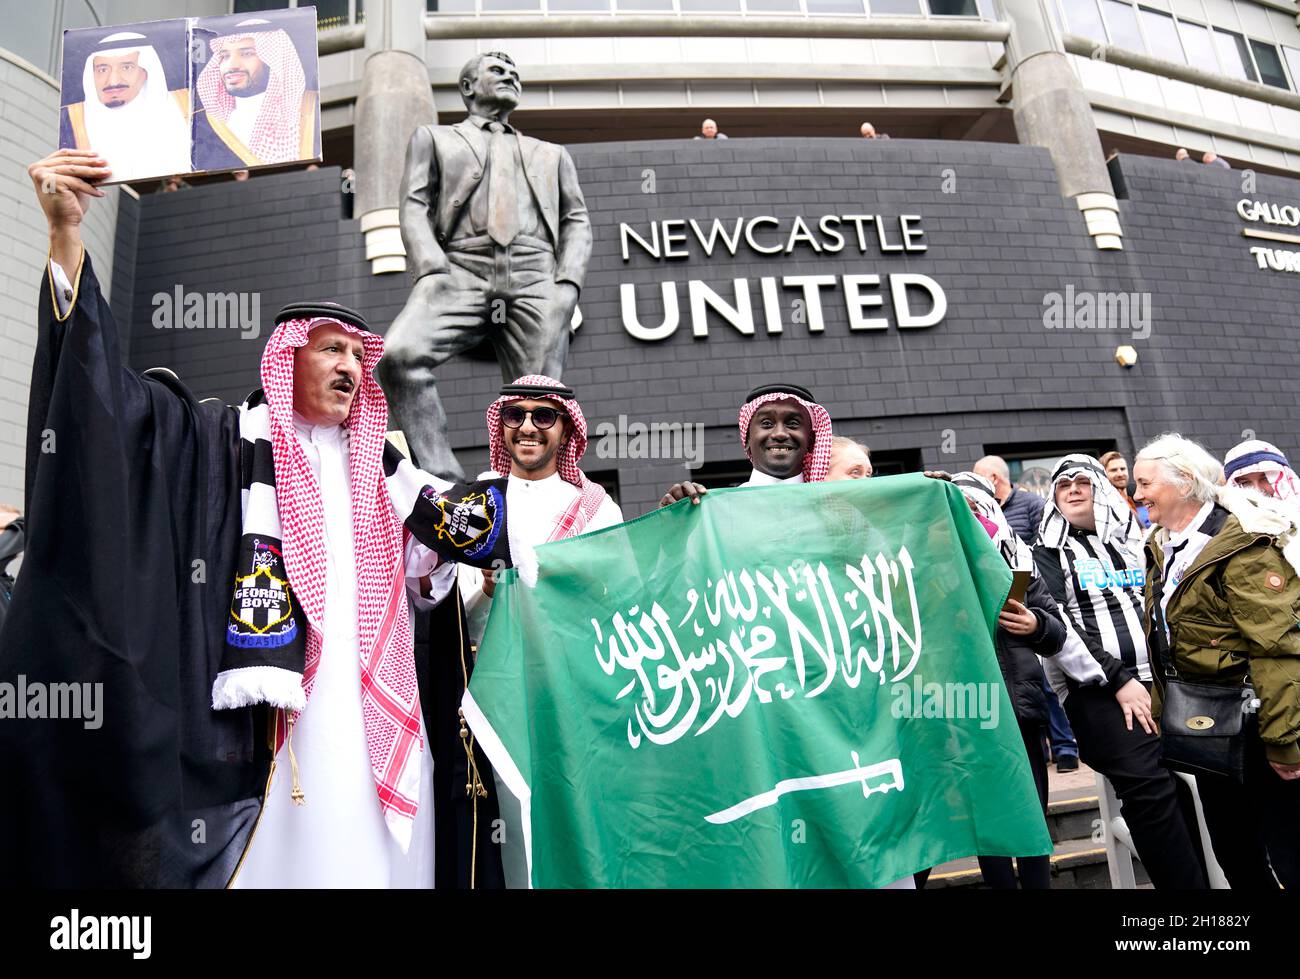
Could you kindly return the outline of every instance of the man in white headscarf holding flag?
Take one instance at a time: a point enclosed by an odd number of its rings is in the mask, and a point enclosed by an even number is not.
[[[0,780],[9,794],[0,822],[1,878],[55,886],[431,886],[434,878],[433,718],[421,708],[429,668],[413,654],[410,605],[442,609],[441,636],[459,636],[460,603],[439,601],[453,590],[455,561],[509,564],[503,505],[474,487],[454,487],[412,469],[385,441],[388,406],[372,372],[384,346],[358,313],[329,302],[285,306],[261,359],[261,388],[236,408],[196,399],[170,371],[134,373],[121,362],[115,325],[81,244],[80,221],[106,170],[91,154],[65,149],[28,168],[50,227],[51,257],[40,284],[41,322],[31,388],[27,497],[30,533],[24,569],[0,645],[0,681],[87,684],[104,692],[97,724],[7,723],[0,727]],[[481,498],[472,534],[465,500]]]
[[[509,555],[525,581],[535,582],[537,571],[536,547],[550,542],[564,540],[622,523],[622,510],[601,485],[589,479],[579,466],[589,440],[586,418],[572,388],[546,375],[525,375],[504,386],[486,411],[490,470],[480,475],[481,485],[497,488],[510,515],[508,523]],[[480,644],[493,603],[496,581],[492,569],[480,570],[481,565],[461,565],[458,584],[464,604],[470,640],[476,647]],[[505,881],[509,886],[527,886],[527,874],[524,847],[512,845],[524,839],[519,802],[507,794],[498,780],[496,788],[505,846],[500,847]],[[459,703],[445,705],[459,710]]]
[[[149,38],[137,32],[115,32],[98,42],[98,47],[86,57],[82,73],[83,102],[64,104],[61,115],[60,145],[65,148],[92,149],[107,160],[117,182],[187,173],[190,169],[189,89],[184,85],[171,92],[161,59]],[[174,42],[184,47],[182,34]]]
[[[319,158],[319,133],[317,127],[317,92],[308,90],[305,70],[289,34],[262,19],[238,21],[236,32],[209,39],[211,57],[199,74],[195,85],[199,101],[195,117],[195,165],[198,170],[214,170],[292,162]]]

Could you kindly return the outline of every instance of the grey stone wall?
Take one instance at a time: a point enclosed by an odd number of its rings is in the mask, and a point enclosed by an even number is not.
[[[966,468],[991,445],[1022,445],[1050,451],[1083,444],[1126,449],[1166,429],[1179,429],[1221,453],[1248,428],[1296,452],[1298,274],[1256,270],[1235,210],[1242,174],[1142,158],[1122,161],[1130,198],[1122,203],[1125,251],[1097,252],[1072,201],[1061,199],[1046,151],[1022,146],[957,142],[769,139],[588,144],[572,147],[592,217],[596,244],[581,304],[586,320],[574,338],[566,380],[577,387],[594,434],[585,469],[616,472],[626,512],[640,513],[688,470],[674,460],[598,458],[594,429],[602,421],[679,422],[705,425],[704,461],[719,465],[743,460],[735,426],[736,408],[751,385],[785,377],[810,385],[843,431],[884,450],[918,449],[926,467]],[[290,300],[325,297],[358,307],[381,332],[400,309],[409,288],[406,276],[369,276],[356,223],[341,221],[337,170],[260,176],[141,200],[135,242],[131,358],[135,367],[171,365],[201,394],[236,401],[257,384],[257,362],[275,310]],[[647,235],[651,220],[776,216],[787,233],[793,217],[921,214],[926,253],[882,254],[876,249],[763,256],[742,245],[735,254],[672,260],[620,256],[619,222]],[[790,321],[797,289],[782,289],[784,332],[765,333],[758,279],[763,275],[899,273],[919,271],[945,289],[949,308],[944,321],[927,329],[851,331],[840,289],[824,290],[824,332]],[[264,328],[256,339],[231,330],[153,329],[152,297],[181,285],[192,291],[238,291],[258,295]],[[460,356],[444,367],[441,382],[456,447],[468,468],[485,464],[483,412],[500,382],[495,362]],[[1074,291],[1148,293],[1151,313],[1149,337],[1121,329],[1046,329],[1044,296]],[[685,281],[699,278],[730,301],[733,278],[748,278],[758,326],[749,337],[711,314],[707,339],[691,335]],[[683,322],[671,337],[654,343],[632,339],[620,321],[619,285],[635,284],[643,322],[656,325],[661,317],[659,282],[678,281]],[[1300,183],[1261,175],[1253,198],[1300,203]],[[1112,359],[1121,342],[1138,348],[1139,364],[1125,371]]]
[[[6,354],[0,361],[0,501],[22,508],[23,503],[28,392],[36,340],[36,316],[40,275],[49,250],[47,226],[26,169],[31,163],[44,157],[58,145],[59,90],[53,79],[21,59],[0,48],[0,223],[0,338]],[[95,200],[85,219],[83,234],[87,249],[111,269],[113,260],[115,223],[120,200],[134,203],[128,192],[111,188],[105,198]],[[106,294],[111,294],[111,283],[105,283]]]

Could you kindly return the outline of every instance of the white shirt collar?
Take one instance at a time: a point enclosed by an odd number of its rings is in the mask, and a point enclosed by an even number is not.
[[[1169,532],[1169,545],[1178,546],[1200,533],[1200,529],[1210,514],[1213,508],[1213,502],[1206,502],[1183,530],[1177,533]]]
[[[529,492],[551,492],[570,485],[564,481],[558,471],[548,476],[538,480],[525,479],[512,473],[508,476],[508,486],[518,486]]]
[[[312,424],[302,417],[298,412],[293,411],[293,421],[296,432],[303,439],[310,442],[337,442],[341,440],[345,431],[344,425],[339,424],[322,426]]]
[[[754,468],[749,479],[744,485],[751,486],[762,486],[792,483],[803,483],[804,479],[802,471],[791,477],[781,479],[760,471]]]

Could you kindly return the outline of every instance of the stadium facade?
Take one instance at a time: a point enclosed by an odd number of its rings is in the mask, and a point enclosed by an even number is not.
[[[577,386],[595,430],[585,467],[616,489],[631,516],[689,471],[708,484],[730,481],[744,468],[734,410],[751,384],[781,376],[810,384],[843,431],[871,444],[881,471],[966,467],[986,451],[1006,454],[1026,481],[1064,450],[1130,450],[1159,431],[1178,429],[1220,452],[1252,431],[1294,453],[1300,385],[1300,32],[1297,5],[1271,0],[461,0],[429,12],[419,0],[319,2],[325,164],[318,171],[265,172],[244,183],[212,179],[175,195],[121,189],[92,209],[88,240],[135,368],[169,365],[200,395],[237,400],[253,386],[266,323],[284,301],[328,297],[360,308],[383,330],[401,308],[409,288],[395,216],[405,141],[416,124],[459,119],[458,68],[475,51],[509,51],[525,78],[524,106],[511,118],[523,131],[570,146],[590,208],[596,240],[565,380]],[[23,167],[49,149],[57,132],[58,35],[63,27],[231,12],[231,3],[67,0],[9,10],[0,62],[4,140],[0,196],[11,222],[0,294],[0,329],[17,355],[0,366],[0,498],[21,497],[26,392],[45,233]],[[500,381],[491,359],[467,355],[446,364],[440,381],[458,455],[470,466],[486,462],[482,413]],[[1227,158],[1232,170],[1172,159],[1178,146]],[[691,140],[705,115],[717,120],[729,141]],[[241,328],[239,309],[260,311],[262,329]],[[188,324],[176,311],[192,299],[205,310]],[[891,140],[856,138],[866,119]],[[276,5],[235,0],[234,13]]]

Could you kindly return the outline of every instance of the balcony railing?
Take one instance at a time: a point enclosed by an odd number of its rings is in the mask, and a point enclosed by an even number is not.
[[[674,15],[708,14],[817,16],[847,16],[975,18],[997,20],[991,0],[428,0],[428,12],[437,15],[482,15],[531,13],[540,15],[621,14],[651,14]]]

